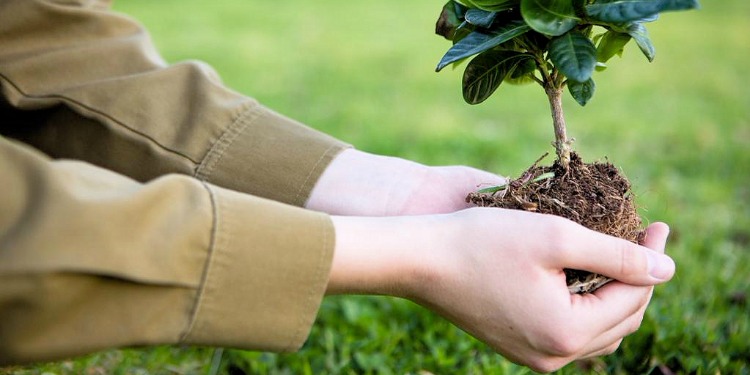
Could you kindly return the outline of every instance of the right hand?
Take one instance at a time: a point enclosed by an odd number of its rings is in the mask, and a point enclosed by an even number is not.
[[[484,187],[503,184],[507,181],[502,177],[474,168],[463,166],[428,166],[401,158],[382,156],[352,149],[348,149],[341,152],[328,167],[317,182],[305,206],[310,209],[336,215],[357,216],[386,216],[419,215],[449,213],[470,207],[465,198],[468,192],[476,190],[478,186]]]
[[[491,208],[475,208],[448,215],[374,219],[360,218],[334,218],[337,228],[337,243],[329,292],[388,294],[409,298],[437,312],[514,362],[526,365],[537,371],[553,371],[574,360],[612,353],[624,337],[639,327],[652,293],[652,286],[669,280],[674,273],[674,261],[662,254],[669,228],[660,222],[648,227],[645,247],[589,230],[570,221],[554,216]],[[581,269],[603,274],[618,279],[592,294],[570,295],[566,285],[563,268]]]

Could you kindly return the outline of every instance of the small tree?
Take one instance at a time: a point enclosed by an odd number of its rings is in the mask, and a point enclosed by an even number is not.
[[[644,24],[657,20],[659,12],[697,8],[697,0],[452,0],[444,5],[436,26],[436,32],[454,43],[438,64],[437,71],[476,55],[466,66],[463,77],[463,98],[470,104],[478,104],[490,97],[503,82],[520,83],[538,83],[548,96],[553,121],[557,159],[552,167],[538,167],[536,162],[518,178],[503,186],[488,188],[469,194],[467,200],[482,206],[518,209],[563,216],[591,229],[639,243],[644,235],[627,179],[610,163],[584,164],[571,148],[562,107],[562,97],[565,87],[582,107],[592,98],[595,90],[593,71],[606,69],[606,64],[614,55],[621,55],[626,44],[633,40],[650,62],[654,59],[655,51]],[[570,293],[591,292],[612,280],[604,276],[576,270],[565,270]]]
[[[571,141],[568,137],[562,106],[562,95],[565,87],[580,105],[585,105],[594,94],[595,84],[592,75],[594,71],[606,69],[606,64],[613,56],[622,54],[624,46],[633,39],[650,62],[654,59],[655,50],[644,24],[657,20],[659,12],[697,8],[697,0],[460,0],[451,0],[444,6],[436,27],[436,32],[454,43],[436,67],[438,71],[451,64],[459,63],[471,56],[477,55],[466,67],[463,78],[463,98],[470,104],[478,104],[490,97],[503,82],[524,83],[538,83],[545,90],[550,104],[554,127],[556,152],[560,164],[567,170],[570,160]]]

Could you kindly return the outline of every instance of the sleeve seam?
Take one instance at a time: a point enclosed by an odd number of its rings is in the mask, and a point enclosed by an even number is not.
[[[239,115],[223,133],[215,143],[211,146],[201,162],[197,164],[194,175],[197,178],[202,181],[208,181],[213,173],[216,166],[221,160],[225,154],[227,150],[246,129],[246,128],[260,116],[261,106],[253,101],[249,101],[245,107],[239,111]]]
[[[209,196],[212,214],[212,225],[210,235],[209,247],[207,252],[205,264],[202,273],[192,310],[191,310],[188,324],[179,339],[178,343],[183,343],[192,332],[197,320],[205,293],[206,285],[216,249],[218,223],[220,214],[218,209],[217,198],[214,192],[206,182],[201,182]]]
[[[106,119],[120,126],[124,129],[145,139],[165,151],[185,159],[194,165],[199,163],[188,155],[172,149],[162,144],[152,137],[129,126],[125,123],[110,115],[86,104],[64,95],[56,94],[34,95],[25,92],[13,81],[8,77],[0,72],[0,79],[6,82],[8,86],[25,98],[34,100],[53,99],[59,100],[62,104],[66,105],[72,109],[77,109],[86,111]],[[86,116],[83,112],[81,115]]]

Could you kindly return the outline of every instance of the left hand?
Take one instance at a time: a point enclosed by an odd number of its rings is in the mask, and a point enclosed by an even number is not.
[[[473,208],[450,214],[377,218],[369,217],[332,216],[336,234],[334,254],[326,294],[349,294],[389,295],[409,299],[441,315],[510,360],[541,372],[551,372],[577,359],[609,354],[616,350],[623,337],[635,331],[640,325],[655,285],[664,283],[674,276],[675,262],[663,253],[669,229],[663,222],[649,225],[643,246],[593,231],[558,216],[503,209]],[[571,295],[565,282],[564,268],[582,269],[609,276],[617,279],[591,294]]]
[[[352,149],[347,149],[337,156],[319,179],[306,204],[307,208],[336,215],[359,216],[393,216],[450,213],[469,207],[465,200],[467,194],[482,186],[500,185],[506,182],[504,178],[475,168],[459,166],[432,167],[399,158],[376,155]]]

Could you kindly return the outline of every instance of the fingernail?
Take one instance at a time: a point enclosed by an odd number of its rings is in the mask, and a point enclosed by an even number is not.
[[[648,270],[650,276],[660,280],[667,280],[673,276],[675,269],[675,265],[673,260],[669,257],[665,255],[659,254],[655,252],[648,252],[649,272]]]

